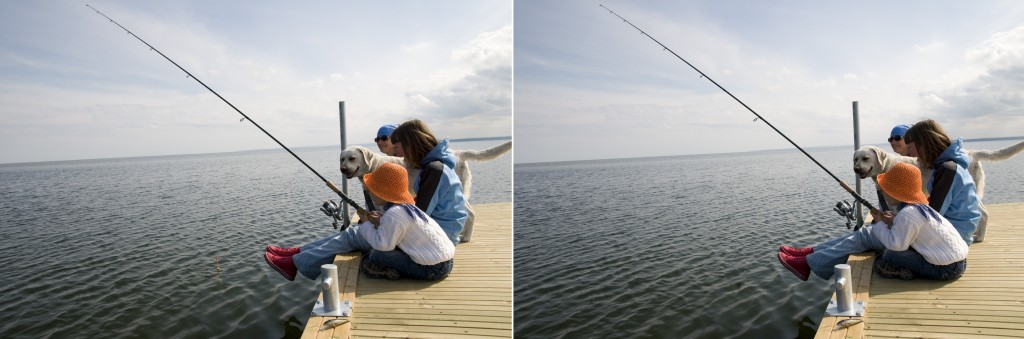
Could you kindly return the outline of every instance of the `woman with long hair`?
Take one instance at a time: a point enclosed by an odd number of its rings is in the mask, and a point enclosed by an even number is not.
[[[904,135],[904,141],[909,147],[910,155],[918,158],[919,165],[927,169],[932,169],[932,173],[927,183],[929,205],[952,223],[967,244],[974,242],[974,234],[981,219],[981,203],[977,196],[974,181],[967,169],[971,160],[962,147],[962,138],[952,140],[940,125],[931,118],[915,123]]]
[[[455,156],[448,148],[448,139],[438,140],[424,122],[417,118],[400,124],[391,134],[391,142],[396,146],[396,155],[403,157],[408,167],[421,170],[411,186],[416,193],[416,206],[426,213],[438,223],[454,244],[460,243],[460,236],[468,216],[467,204],[462,191],[462,184],[454,170],[457,160]]]

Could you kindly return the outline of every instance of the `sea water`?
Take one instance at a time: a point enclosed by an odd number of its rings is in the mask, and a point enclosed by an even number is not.
[[[776,261],[779,244],[807,246],[850,232],[844,225],[845,219],[831,209],[841,200],[854,201],[833,178],[797,150],[515,165],[514,222],[514,332],[517,338],[627,338],[631,337],[694,338],[811,338],[832,294],[831,283],[813,276],[807,282],[800,281]],[[993,204],[1022,201],[1024,197],[1024,154],[1004,162],[984,163],[988,185],[983,202]],[[851,147],[808,149],[809,153],[843,181],[855,186]],[[1021,141],[966,142],[970,149],[998,149]],[[865,179],[863,196],[877,206],[874,183]]]
[[[244,152],[0,165],[0,320],[0,338],[133,337],[166,338],[272,338],[299,337],[319,292],[316,282],[300,277],[290,283],[267,265],[262,257],[265,245],[294,246],[337,232],[319,208],[326,199],[341,200],[318,178],[283,149]],[[511,201],[512,154],[488,162],[470,162],[474,180],[471,202],[477,204]],[[292,149],[308,164],[340,187],[344,179],[338,170],[338,146]],[[486,149],[508,140],[452,142],[455,149]],[[357,180],[349,180],[351,196],[365,207]]]

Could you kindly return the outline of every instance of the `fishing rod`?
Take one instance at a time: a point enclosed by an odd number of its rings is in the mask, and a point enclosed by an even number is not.
[[[867,207],[874,213],[880,212],[846,183],[831,172],[813,157],[777,128],[765,119],[759,114],[699,69],[666,46],[644,31],[607,7],[599,5],[631,26],[655,42],[696,71],[704,78],[708,80],[731,97],[756,116],[758,120],[762,121],[788,141],[833,178],[859,202]]]
[[[230,107],[243,116],[243,119],[250,122],[283,148],[317,176],[332,190],[338,194],[344,202],[352,206],[359,212],[367,212],[353,200],[346,195],[333,183],[324,177],[309,165],[296,154],[252,119],[210,87],[174,61],[144,40],[114,20],[90,5],[86,4],[86,6],[93,10],[98,14],[104,17],[150,48],[150,50],[154,51],[181,70],[186,73],[188,77],[193,79],[214,94]]]

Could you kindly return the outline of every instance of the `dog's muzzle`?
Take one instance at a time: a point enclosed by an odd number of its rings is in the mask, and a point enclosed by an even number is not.
[[[349,171],[343,168],[339,170],[344,176],[345,174],[346,179],[352,179],[356,171]]]
[[[865,171],[861,171],[860,168],[854,168],[853,170],[855,173],[860,179],[864,179],[867,178],[867,174],[871,172],[871,170],[870,168]]]

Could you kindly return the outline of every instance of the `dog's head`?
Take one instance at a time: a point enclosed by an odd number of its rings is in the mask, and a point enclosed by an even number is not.
[[[371,151],[365,147],[357,146],[351,146],[341,151],[340,156],[340,172],[345,175],[347,180],[355,177],[361,177],[370,172],[370,167],[368,159]]]
[[[874,177],[884,172],[883,166],[881,164],[880,158],[885,156],[885,152],[880,148],[873,146],[864,146],[854,152],[853,163],[853,169],[860,179],[864,179],[868,177]]]

